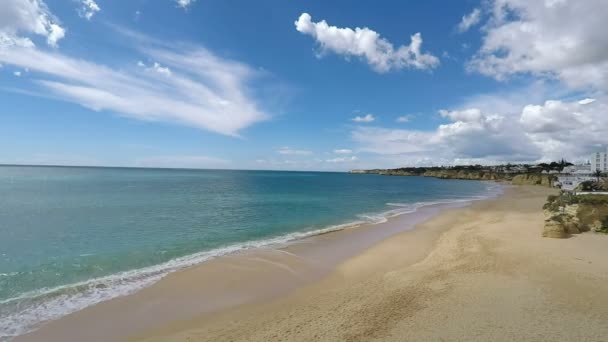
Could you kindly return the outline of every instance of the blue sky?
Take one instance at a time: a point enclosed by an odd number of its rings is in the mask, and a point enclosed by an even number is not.
[[[561,158],[584,161],[586,155],[608,144],[605,92],[608,84],[608,40],[597,27],[608,14],[606,2],[594,1],[545,0],[532,4],[522,0],[471,1],[207,1],[7,0],[0,7],[0,112],[0,163],[312,170],[344,170],[360,168],[550,160]],[[588,15],[589,20],[581,23],[576,13]]]

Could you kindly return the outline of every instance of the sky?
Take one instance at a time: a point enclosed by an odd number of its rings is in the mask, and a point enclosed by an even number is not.
[[[605,150],[608,143],[608,38],[603,28],[608,19],[608,0],[570,0],[352,1],[100,0],[4,0],[0,2],[0,164],[21,164],[341,171],[364,168],[549,161],[563,159],[583,163],[593,151]]]

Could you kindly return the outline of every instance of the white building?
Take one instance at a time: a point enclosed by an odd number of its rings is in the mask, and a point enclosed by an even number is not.
[[[599,170],[603,172],[608,172],[608,148],[606,152],[597,152],[590,156],[591,170],[593,172]]]
[[[560,187],[563,190],[573,191],[579,184],[585,181],[592,181],[596,179],[592,173],[590,164],[583,164],[581,165],[575,165],[564,167],[560,174],[558,176],[555,185]]]
[[[591,166],[591,164],[582,164],[578,165],[575,165],[564,167],[562,171],[561,170],[561,174],[572,175],[592,175]]]

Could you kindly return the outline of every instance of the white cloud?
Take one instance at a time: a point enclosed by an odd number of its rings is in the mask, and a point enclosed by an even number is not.
[[[360,123],[368,123],[372,122],[376,120],[374,116],[371,114],[367,114],[364,116],[357,116],[352,119],[352,121]]]
[[[3,158],[3,163],[25,165],[52,165],[75,166],[108,166],[100,160],[93,157],[66,153],[61,154],[59,153],[35,153],[32,155],[24,156],[20,155],[15,158]]]
[[[129,44],[148,59],[157,61],[158,65],[152,67],[155,73],[145,68],[129,67],[130,62],[115,66],[108,66],[70,57],[61,53],[44,51],[33,47],[0,47],[0,62],[23,68],[29,68],[33,73],[36,85],[41,86],[41,94],[50,94],[66,101],[77,103],[96,111],[106,110],[140,120],[174,122],[223,134],[236,136],[240,130],[267,118],[267,114],[260,110],[251,95],[248,83],[258,74],[256,70],[242,63],[220,58],[202,47],[187,45],[154,44],[152,39],[142,39],[129,40]]]
[[[43,0],[4,0],[0,2],[0,47],[5,46],[34,46],[33,41],[26,35],[39,35],[45,37],[48,45],[55,47],[59,41],[65,36],[65,29],[61,27],[58,19],[53,16],[46,5]]]
[[[519,119],[522,128],[542,152],[545,158],[558,159],[561,154],[573,159],[575,156],[584,157],[598,147],[608,145],[608,117],[606,113],[608,109],[608,104],[605,99],[588,102],[592,99],[571,102],[557,101],[547,101],[541,105],[529,105],[524,108]]]
[[[19,71],[15,71],[13,72],[14,76],[19,77],[23,74]]]
[[[460,33],[466,32],[467,31],[472,27],[478,24],[481,18],[481,10],[477,8],[475,8],[472,12],[468,14],[463,16],[460,23],[459,23],[457,28]]]
[[[467,108],[460,110],[441,110],[439,115],[450,121],[430,131],[395,129],[372,127],[359,127],[351,132],[353,140],[360,145],[359,150],[379,155],[387,159],[387,163],[406,165],[433,165],[467,163],[494,163],[512,161],[546,161],[564,158],[575,161],[582,161],[599,146],[608,145],[608,118],[605,114],[608,110],[608,100],[604,99],[586,99],[579,101],[547,101],[540,105],[526,105],[513,112],[494,113],[485,111],[479,108]]]
[[[302,13],[295,23],[297,31],[312,36],[320,46],[322,52],[330,51],[346,57],[354,56],[364,59],[376,72],[386,72],[405,68],[426,69],[432,69],[439,65],[439,59],[431,54],[421,52],[422,37],[420,33],[412,34],[410,44],[395,48],[390,42],[383,38],[376,32],[366,27],[353,29],[330,26],[326,21],[314,22],[308,13]]]
[[[152,67],[151,69],[157,72],[166,76],[171,76],[171,71],[168,67],[164,67],[162,66],[157,62],[155,62]]]
[[[608,89],[608,37],[602,29],[608,20],[608,0],[563,0],[559,1],[495,0],[491,4],[491,18],[483,31],[484,35],[481,48],[470,62],[468,68],[500,80],[519,73],[527,73],[559,79],[572,88],[584,88],[589,86],[602,90]]]
[[[154,156],[135,159],[134,166],[141,167],[152,167],[175,168],[227,168],[231,166],[231,162],[224,159],[214,157],[195,155],[168,155],[164,156]]]
[[[78,14],[82,17],[88,19],[86,20],[91,20],[91,19],[95,14],[101,10],[97,3],[93,0],[81,0],[81,6],[78,10]]]
[[[459,121],[466,122],[479,121],[483,116],[480,109],[476,108],[467,109],[463,110],[455,111],[440,110],[439,113],[442,117],[447,118],[453,121]]]
[[[354,156],[349,156],[351,157],[341,157],[324,160],[327,162],[330,163],[339,163],[354,162],[359,160],[358,157]]]
[[[288,156],[284,156],[277,158],[260,158],[253,160],[251,165],[247,167],[253,169],[292,170],[339,171],[344,171],[352,169],[364,168],[364,166],[374,167],[375,164],[370,163],[366,164],[359,159],[361,158],[354,156],[342,156],[334,158],[325,159],[309,157],[304,157],[300,156],[296,158],[291,158]]]
[[[374,127],[359,127],[351,132],[353,140],[361,145],[361,151],[365,152],[369,152],[377,154],[388,154],[421,153],[426,151],[430,151],[435,143],[433,140],[436,140],[432,132],[417,131],[413,130],[393,129]]]
[[[293,149],[289,147],[285,146],[286,147],[282,147],[276,152],[283,155],[297,155],[301,156],[306,155],[311,155],[314,153],[313,152],[309,150],[305,150]]]
[[[406,123],[410,122],[414,117],[415,119],[415,115],[413,115],[409,114],[409,115],[402,116],[397,118],[396,121],[396,122],[401,123]]]
[[[354,152],[350,149],[335,149],[334,151],[333,149],[333,153],[338,154],[351,154]]]
[[[178,6],[182,8],[186,8],[195,2],[197,0],[175,0]]]

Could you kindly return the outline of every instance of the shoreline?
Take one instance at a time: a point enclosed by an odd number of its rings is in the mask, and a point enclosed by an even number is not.
[[[508,189],[500,198],[480,202],[468,207],[445,211],[422,224],[418,228],[389,238],[340,264],[335,271],[323,279],[277,299],[237,307],[219,312],[166,324],[131,337],[132,341],[261,341],[278,340],[301,341],[514,341],[604,341],[608,333],[605,318],[608,314],[608,261],[608,235],[585,233],[569,239],[548,239],[540,237],[544,218],[542,207],[547,195],[557,191],[541,187],[521,186]]]
[[[381,213],[382,220],[375,222],[355,222],[307,232],[298,232],[266,240],[272,242],[262,245],[255,245],[258,241],[247,243],[253,247],[231,250],[223,254],[188,264],[170,272],[162,278],[124,295],[101,301],[45,323],[36,329],[16,337],[16,340],[27,340],[31,337],[46,335],[48,330],[57,330],[53,327],[66,325],[68,330],[74,317],[86,316],[91,311],[97,311],[96,307],[104,307],[116,303],[120,306],[125,298],[136,297],[142,292],[152,292],[168,279],[177,275],[208,264],[209,268],[217,267],[229,260],[237,259],[256,258],[258,262],[244,267],[259,268],[259,263],[266,263],[270,265],[289,264],[288,268],[296,268],[290,273],[300,273],[297,278],[283,283],[279,286],[264,291],[254,290],[253,296],[247,295],[248,289],[242,289],[236,296],[227,292],[222,294],[215,287],[216,294],[198,292],[197,296],[214,297],[213,303],[205,303],[203,310],[200,306],[188,310],[176,309],[173,316],[188,317],[208,312],[221,310],[231,306],[274,298],[319,280],[333,271],[338,264],[383,240],[412,229],[418,224],[446,210],[470,205],[475,202],[494,198],[502,193],[504,185],[496,185],[495,189],[489,188],[486,196],[449,200],[427,203],[414,203],[405,207],[398,206],[394,209]],[[152,319],[144,319],[140,326],[147,329],[170,318],[164,314]],[[299,264],[297,260],[283,260],[287,256],[294,259],[306,258],[309,264]],[[131,323],[121,336],[134,334]],[[73,336],[64,333],[58,340]],[[225,297],[240,297],[237,301]],[[225,298],[218,302],[217,297]],[[108,340],[106,336],[99,340]],[[295,258],[296,252],[299,256]]]
[[[103,340],[158,341],[261,341],[278,340],[301,341],[321,340],[328,341],[513,341],[603,341],[608,334],[605,318],[608,314],[608,235],[585,233],[566,240],[541,238],[544,217],[542,208],[547,196],[557,190],[534,186],[505,187],[504,194],[497,198],[476,202],[466,207],[448,209],[418,223],[415,228],[395,234],[349,256],[334,267],[328,267],[324,275],[318,272],[331,255],[320,255],[313,247],[331,246],[340,241],[352,241],[350,233],[358,230],[320,235],[309,243],[301,243],[259,254],[246,254],[217,259],[171,275],[156,284],[133,295],[102,303],[52,323],[35,332],[15,339],[19,341]],[[211,304],[201,298],[227,299],[203,295],[232,293],[233,305],[201,313],[201,306]],[[261,293],[257,300],[239,302],[244,294]]]

